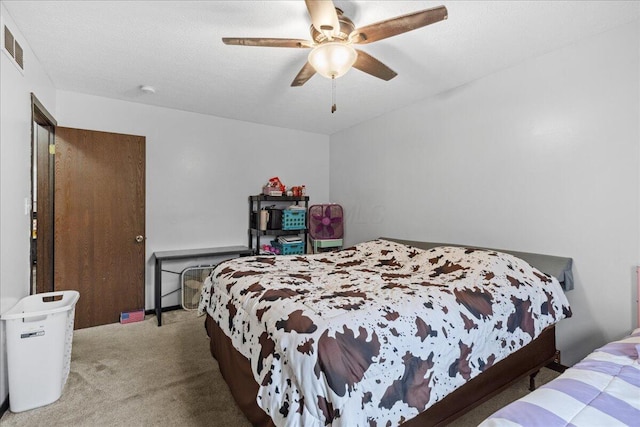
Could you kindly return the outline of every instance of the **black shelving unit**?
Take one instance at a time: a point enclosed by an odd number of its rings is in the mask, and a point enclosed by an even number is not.
[[[262,236],[300,235],[303,235],[304,247],[304,253],[307,253],[308,227],[308,217],[306,219],[306,225],[304,229],[296,230],[259,230],[259,217],[255,221],[255,226],[252,226],[252,215],[256,212],[260,212],[261,208],[267,204],[271,205],[275,204],[294,203],[297,205],[303,203],[308,216],[308,210],[309,196],[279,196],[253,195],[248,198],[249,203],[248,216],[248,245],[249,249],[253,250],[254,254],[258,254],[260,250],[260,241]],[[253,245],[255,240],[255,248]]]

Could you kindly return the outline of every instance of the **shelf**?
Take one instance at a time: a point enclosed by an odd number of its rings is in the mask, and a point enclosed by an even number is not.
[[[257,195],[249,196],[249,201],[258,201],[291,202],[308,202],[309,198],[308,196],[279,196]]]
[[[258,220],[256,214],[261,208],[268,204],[273,204],[294,203],[299,206],[304,206],[305,212],[307,212],[309,207],[309,196],[270,196],[262,194],[248,196],[249,206],[248,248],[255,253],[259,253],[261,249],[261,238],[264,236],[287,236],[299,235],[304,243],[303,253],[307,253],[307,243],[309,231],[308,228],[293,230],[272,229],[262,230],[255,228]],[[304,226],[309,226],[306,221]],[[299,226],[304,224],[295,224]]]
[[[252,236],[264,236],[268,235],[270,236],[291,235],[295,235],[305,233],[309,231],[307,229],[291,230],[259,230],[251,227],[250,231]]]

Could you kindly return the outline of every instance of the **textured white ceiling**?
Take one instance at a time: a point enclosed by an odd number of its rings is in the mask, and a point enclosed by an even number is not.
[[[400,15],[444,4],[449,10],[449,19],[411,32],[360,47],[396,71],[399,75],[387,83],[354,69],[337,81],[337,113],[331,114],[331,81],[316,75],[302,87],[290,88],[291,82],[306,60],[308,50],[223,45],[221,37],[280,37],[309,39],[309,18],[303,1],[2,1],[4,5],[58,89],[72,91],[301,130],[329,134],[477,79],[483,76],[639,18],[640,2],[629,1],[334,1],[358,27]],[[152,95],[139,91],[140,85],[153,85],[158,91]]]

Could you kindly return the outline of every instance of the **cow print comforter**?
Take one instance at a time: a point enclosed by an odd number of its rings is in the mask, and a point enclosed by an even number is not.
[[[492,365],[530,342],[546,327],[571,314],[568,302],[557,280],[535,269],[522,260],[501,252],[453,247],[441,247],[425,250],[379,239],[336,252],[301,256],[257,256],[230,260],[219,265],[205,283],[199,308],[200,313],[207,312],[231,339],[235,348],[250,360],[255,379],[260,386],[257,401],[278,426],[379,426],[396,425],[415,416]]]

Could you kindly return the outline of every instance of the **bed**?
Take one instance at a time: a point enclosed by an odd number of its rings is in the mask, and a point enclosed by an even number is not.
[[[526,396],[499,410],[482,423],[480,427],[515,426],[543,426],[547,427],[582,426],[640,426],[640,362],[637,355],[640,350],[640,329],[636,329],[629,337],[607,344],[596,350],[558,377]]]
[[[226,261],[214,270],[203,288],[199,311],[207,314],[205,323],[212,351],[235,399],[252,424],[263,426],[435,425],[448,422],[525,375],[531,374],[557,359],[554,324],[572,314],[558,279],[509,254],[488,249],[440,246],[381,238],[336,252],[301,256],[257,256]],[[565,266],[555,275],[570,278],[570,259],[563,258],[557,264]]]

